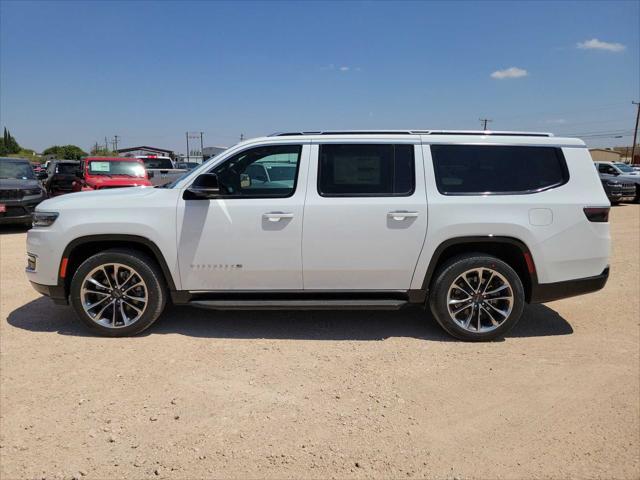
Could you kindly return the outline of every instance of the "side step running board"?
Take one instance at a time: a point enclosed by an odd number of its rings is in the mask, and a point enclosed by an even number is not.
[[[188,303],[194,306],[218,310],[334,310],[399,310],[410,303],[403,300],[388,300],[367,299],[363,300],[199,300]]]

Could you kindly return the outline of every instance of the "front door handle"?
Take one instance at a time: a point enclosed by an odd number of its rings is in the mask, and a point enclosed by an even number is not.
[[[281,220],[282,219],[290,219],[294,217],[294,213],[284,212],[269,212],[264,214],[263,213],[263,218],[267,219],[269,221],[273,222],[277,222]]]
[[[407,218],[414,218],[419,216],[419,212],[413,211],[392,211],[390,212],[386,215],[394,220],[399,221],[405,220]]]

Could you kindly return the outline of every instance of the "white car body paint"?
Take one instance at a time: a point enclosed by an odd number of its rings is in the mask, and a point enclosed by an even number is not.
[[[27,252],[37,256],[37,269],[26,273],[30,281],[44,285],[56,285],[63,252],[69,243],[84,236],[116,234],[141,236],[155,244],[163,256],[176,289],[194,291],[247,290],[401,290],[421,289],[435,249],[449,239],[470,236],[507,236],[522,241],[531,251],[539,283],[551,283],[600,275],[608,264],[610,244],[609,223],[588,222],[583,207],[609,205],[585,144],[579,139],[548,137],[483,135],[357,134],[346,135],[300,135],[264,137],[240,143],[188,173],[171,188],[125,188],[70,194],[43,201],[36,211],[59,212],[59,218],[49,227],[35,227],[27,233]],[[566,184],[537,193],[516,195],[442,195],[437,191],[430,144],[452,144],[556,146],[562,148],[571,178]],[[317,194],[318,143],[408,143],[415,146],[415,192],[407,197],[326,198]],[[194,179],[237,153],[256,146],[300,143],[303,147],[295,193],[290,198],[242,198],[195,201],[183,200],[183,193]],[[263,215],[274,213],[292,214],[275,222]],[[404,217],[396,212],[409,212],[414,216]]]

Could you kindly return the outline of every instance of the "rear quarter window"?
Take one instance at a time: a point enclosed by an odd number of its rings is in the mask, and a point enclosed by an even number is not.
[[[569,174],[561,147],[470,145],[431,145],[431,150],[437,187],[440,193],[447,195],[519,194],[535,193],[565,184],[569,178]]]

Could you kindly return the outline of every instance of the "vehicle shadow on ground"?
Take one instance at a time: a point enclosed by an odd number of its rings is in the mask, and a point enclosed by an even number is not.
[[[367,341],[382,340],[392,337],[411,337],[419,339],[439,341],[453,341],[450,337],[442,330],[430,314],[419,308],[394,311],[217,311],[188,307],[176,307],[170,306],[153,326],[141,335],[177,334],[195,337],[240,339],[346,340],[356,340]],[[9,314],[7,322],[14,327],[36,332],[56,332],[62,335],[81,336],[92,336],[82,322],[76,318],[70,307],[56,306],[47,298],[41,297],[18,308]],[[534,337],[566,335],[573,333],[571,325],[555,311],[544,305],[527,305],[520,321],[506,337]]]
[[[0,235],[11,234],[15,234],[26,233],[31,227],[32,226],[14,225],[0,225]]]

